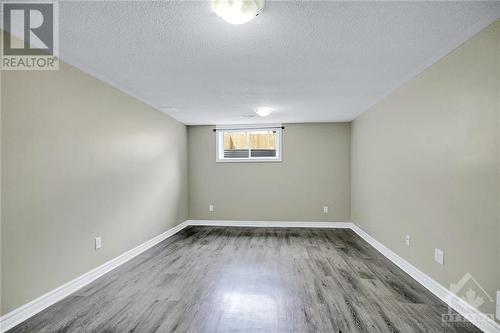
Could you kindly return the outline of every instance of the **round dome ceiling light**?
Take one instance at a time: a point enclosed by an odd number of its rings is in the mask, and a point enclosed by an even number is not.
[[[264,0],[210,0],[212,10],[221,18],[225,21],[229,23],[237,25],[247,23],[258,15],[262,10],[264,6]]]
[[[271,108],[267,107],[260,107],[255,110],[256,114],[257,114],[262,117],[266,117],[270,115],[273,110]]]

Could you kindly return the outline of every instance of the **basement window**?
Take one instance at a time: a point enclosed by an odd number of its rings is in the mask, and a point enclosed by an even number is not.
[[[244,127],[240,126],[224,127],[218,127],[215,129],[216,135],[216,162],[272,162],[281,161],[281,152],[282,130],[281,125],[247,125]]]

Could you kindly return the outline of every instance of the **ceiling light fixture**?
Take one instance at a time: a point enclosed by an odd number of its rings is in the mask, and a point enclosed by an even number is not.
[[[255,110],[255,111],[258,115],[262,117],[266,117],[270,115],[273,110],[271,108],[267,107],[260,107]]]
[[[210,0],[211,6],[213,11],[221,18],[225,21],[236,25],[243,24],[248,22],[254,18],[260,13],[264,6],[264,0]]]

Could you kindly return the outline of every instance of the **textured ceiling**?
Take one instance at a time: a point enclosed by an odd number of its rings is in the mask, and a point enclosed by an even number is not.
[[[187,124],[223,124],[234,123],[350,121],[404,82],[410,79],[500,16],[500,2],[369,2],[267,1],[263,13],[248,24],[236,26],[221,21],[212,13],[208,2],[185,1],[181,2],[64,2],[60,4],[60,56],[64,60],[144,101],[158,109]],[[255,108],[262,105],[273,107],[276,111],[269,118],[249,118]]]

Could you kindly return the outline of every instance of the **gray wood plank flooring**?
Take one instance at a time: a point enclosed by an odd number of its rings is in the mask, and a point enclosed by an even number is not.
[[[448,311],[447,306],[350,230],[343,229],[267,228],[213,227],[189,227],[121,266],[9,331],[9,333],[32,332],[306,332],[480,332],[475,326],[442,328],[441,314]]]

